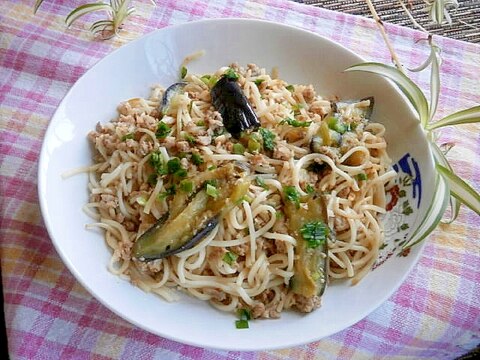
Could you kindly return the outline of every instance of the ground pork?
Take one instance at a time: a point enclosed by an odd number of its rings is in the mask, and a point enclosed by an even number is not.
[[[301,312],[306,313],[312,312],[314,310],[319,307],[320,307],[321,303],[321,298],[318,296],[308,297],[302,296],[304,295],[295,294],[294,297],[294,304],[293,306]]]

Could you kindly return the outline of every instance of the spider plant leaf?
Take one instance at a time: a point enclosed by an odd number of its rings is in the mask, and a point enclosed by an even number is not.
[[[102,31],[110,27],[112,31],[113,29],[113,22],[110,20],[100,20],[95,22],[91,25],[90,30],[91,32],[96,33],[100,31]]]
[[[444,0],[437,0],[432,3],[432,5],[430,11],[430,17],[433,22],[437,24],[441,24],[442,23],[444,18],[445,2]]]
[[[433,119],[437,108],[440,90],[440,66],[441,62],[440,53],[440,48],[432,44],[431,45],[431,55],[432,57],[431,70],[430,99],[430,103],[429,122]]]
[[[409,248],[417,244],[423,240],[435,229],[442,219],[444,213],[448,205],[449,197],[449,188],[443,177],[438,174],[436,174],[434,193],[432,201],[425,215],[420,224],[412,235],[410,239],[403,247],[405,249]]]
[[[453,170],[446,157],[443,151],[438,146],[434,141],[430,141],[430,144],[434,158],[436,164],[439,164],[443,166],[453,172]],[[450,196],[449,200],[451,212],[449,220],[445,220],[442,222],[449,224],[453,222],[458,216],[461,205],[461,203],[455,196]]]
[[[428,103],[421,89],[417,85],[398,69],[393,66],[386,65],[381,63],[368,62],[350,66],[344,71],[362,71],[377,74],[392,80],[400,89],[417,111],[422,126],[425,127],[429,118],[429,108]]]
[[[407,69],[412,72],[419,72],[427,68],[430,64],[432,61],[432,53],[430,53],[429,56],[424,63],[420,64],[418,67],[410,69],[411,68]]]
[[[40,7],[44,0],[36,0],[34,7],[34,13],[35,15],[37,11],[39,7]]]
[[[96,11],[103,10],[107,11],[112,10],[111,6],[107,4],[101,3],[92,3],[88,4],[82,5],[72,11],[68,14],[65,20],[67,27],[71,26],[73,22],[77,20],[79,18],[89,13]]]
[[[451,194],[455,197],[462,203],[480,215],[480,194],[476,190],[455,174],[447,168],[439,164],[436,165],[437,170],[442,176],[449,185]]]
[[[446,117],[440,120],[435,122],[428,125],[427,129],[431,130],[446,126],[463,124],[480,122],[480,105],[474,107],[457,112]]]

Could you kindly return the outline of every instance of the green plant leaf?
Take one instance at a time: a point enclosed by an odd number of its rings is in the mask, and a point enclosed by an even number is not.
[[[389,66],[381,63],[368,62],[350,66],[344,71],[362,71],[377,74],[392,80],[400,89],[417,111],[422,126],[425,127],[429,119],[429,108],[428,103],[421,89],[417,85],[398,69],[393,66]]]
[[[110,5],[102,3],[91,3],[89,4],[81,5],[69,13],[65,20],[67,27],[71,26],[73,22],[77,20],[79,18],[89,13],[96,11],[103,10],[108,11],[112,11],[112,7]]]
[[[37,11],[39,7],[40,7],[44,0],[36,0],[34,7],[34,13],[35,15]]]
[[[430,16],[432,21],[438,24],[440,24],[444,21],[445,1],[443,0],[437,0],[433,1],[432,6],[430,12]]]
[[[440,89],[440,66],[441,62],[440,53],[440,48],[432,44],[431,45],[431,55],[432,57],[430,85],[430,97],[431,95],[430,101],[429,122],[432,120],[436,112],[439,97]]]
[[[446,126],[456,125],[463,124],[480,122],[480,106],[476,106],[471,108],[459,111],[431,124],[428,125],[427,129],[431,130]]]
[[[114,29],[113,22],[114,21],[108,20],[100,20],[98,21],[93,23],[90,28],[90,31],[94,33],[100,32],[106,30],[108,27],[110,31]]]
[[[448,185],[442,177],[438,174],[436,174],[435,182],[434,195],[431,203],[425,215],[420,224],[410,238],[410,240],[402,247],[405,249],[409,248],[417,244],[426,238],[439,224],[448,205],[449,199],[449,189]]]
[[[447,168],[437,163],[436,167],[438,172],[439,172],[449,185],[451,194],[457,198],[461,202],[480,215],[480,194],[476,190],[455,174]]]
[[[453,172],[453,170],[449,163],[449,162],[444,153],[437,145],[432,139],[429,143],[431,147],[434,158],[436,164],[439,164],[443,166]],[[450,218],[444,222],[448,224],[453,222],[458,216],[461,205],[461,202],[455,197],[450,195],[450,200],[449,198],[451,213]]]

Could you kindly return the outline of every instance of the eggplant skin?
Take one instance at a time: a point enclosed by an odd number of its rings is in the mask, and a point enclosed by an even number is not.
[[[301,228],[307,223],[314,221],[320,221],[326,224],[328,219],[327,218],[326,202],[323,196],[314,195],[306,200],[307,208],[303,208],[297,209],[292,202],[286,203],[285,209],[285,213],[287,217],[287,226],[291,235],[297,240],[297,244],[295,248],[294,275],[291,280],[290,287],[293,293],[307,297],[320,296],[324,293],[327,285],[328,269],[328,242],[326,241],[314,248],[308,247],[307,243],[301,235]]]
[[[236,81],[230,78],[223,76],[215,85],[211,90],[211,94],[212,102],[217,111],[221,114],[225,128],[234,138],[238,139],[243,131],[252,128],[256,128],[260,126],[260,123],[252,107],[245,96],[242,90]]]
[[[183,194],[176,194],[173,203],[179,203],[176,207],[172,209],[139,237],[133,246],[132,251],[133,257],[140,261],[149,261],[166,257],[190,249],[200,242],[214,229],[225,215],[244,197],[248,190],[250,182],[244,175],[233,170],[235,166],[231,164],[205,174],[209,176],[199,176],[191,181],[197,184],[200,188],[187,204],[182,201],[174,201]],[[217,180],[217,196],[213,197],[205,192],[205,183],[209,180]]]
[[[169,104],[170,106],[170,101],[172,97],[184,90],[184,89],[187,84],[186,82],[178,82],[171,85],[165,90],[160,107],[160,112],[161,110],[162,114],[166,114],[168,110]]]

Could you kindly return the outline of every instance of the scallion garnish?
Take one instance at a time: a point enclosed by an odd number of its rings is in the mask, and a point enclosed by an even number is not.
[[[247,329],[249,328],[249,324],[247,320],[236,320],[235,323],[236,328],[239,329]]]
[[[121,141],[125,141],[129,139],[134,139],[134,134],[132,133],[128,133],[130,134],[127,134],[123,136],[122,135]]]
[[[186,76],[188,71],[186,67],[184,66],[182,66],[180,72],[181,79],[184,79]]]
[[[284,194],[287,199],[288,200],[292,202],[298,207],[299,207],[300,203],[300,196],[298,192],[294,186],[285,186],[283,190]]]
[[[249,328],[249,323],[248,321],[252,319],[250,310],[241,308],[243,309],[237,309],[237,314],[240,320],[236,320],[235,324],[237,329],[244,329]]]
[[[184,180],[180,182],[180,188],[183,192],[190,193],[193,191],[193,182],[188,180]]]
[[[233,148],[232,150],[234,154],[238,154],[243,155],[245,151],[245,147],[241,144],[239,143],[235,143],[234,145],[233,143]]]
[[[274,149],[274,144],[275,134],[269,130],[264,128],[260,128],[259,130],[260,134],[262,137],[263,141],[263,145],[265,149],[273,151]]]
[[[307,243],[307,247],[311,248],[315,248],[322,244],[326,242],[329,232],[329,228],[321,221],[314,222],[309,222],[303,225],[303,227],[299,230],[303,238]]]
[[[309,127],[312,122],[310,121],[299,121],[295,119],[289,118],[287,118],[283,120],[279,123],[282,124],[286,123],[289,125],[295,127]]]
[[[191,159],[192,159],[193,164],[198,166],[199,165],[203,163],[204,163],[204,159],[198,154],[196,153],[192,153]]]
[[[157,138],[162,139],[166,138],[170,133],[171,132],[171,128],[166,124],[164,122],[160,121],[157,126],[157,130],[156,130],[155,134]]]
[[[238,257],[238,255],[234,253],[229,251],[230,252],[225,253],[225,255],[223,257],[223,261],[229,265],[231,265],[235,262]]]
[[[191,144],[195,144],[196,143],[196,139],[191,135],[187,133],[184,133],[183,136],[185,140]]]
[[[218,197],[219,193],[218,189],[213,185],[209,184],[206,184],[206,191],[207,195],[208,195],[214,198],[215,200]]]
[[[363,173],[360,173],[356,175],[357,180],[362,181],[363,181],[367,180],[368,176],[367,178],[367,174]]]
[[[224,74],[225,77],[231,80],[233,80],[235,81],[239,79],[239,75],[236,73],[234,69],[230,68],[228,68]]]

